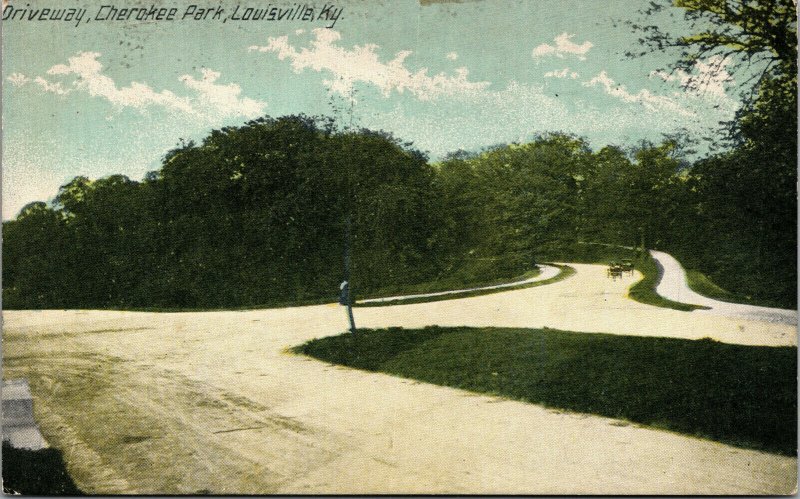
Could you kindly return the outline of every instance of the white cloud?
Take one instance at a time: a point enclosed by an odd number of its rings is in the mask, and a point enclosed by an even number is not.
[[[636,93],[628,92],[625,86],[617,83],[609,77],[606,71],[601,71],[598,75],[588,81],[583,83],[583,86],[588,87],[600,86],[607,94],[627,103],[633,103],[640,104],[648,110],[655,112],[662,112],[666,111],[687,117],[695,116],[695,113],[682,107],[677,101],[669,97],[654,94],[647,89],[643,89]]]
[[[573,71],[571,72],[568,67],[561,70],[555,70],[544,73],[544,77],[549,78],[557,78],[561,79],[565,78],[576,79],[579,75],[578,73]]]
[[[36,76],[33,81],[43,89],[44,91],[61,95],[65,95],[69,94],[73,90],[64,88],[61,82],[57,82],[53,83],[49,82],[40,76]]]
[[[451,52],[446,55],[446,57],[447,59],[453,61],[457,60],[459,56],[458,55],[456,52]]]
[[[47,75],[68,77],[75,76],[70,85],[75,89],[87,92],[90,96],[103,98],[119,108],[130,107],[141,110],[153,105],[160,106],[168,109],[190,113],[194,112],[188,98],[176,96],[173,92],[166,90],[159,92],[155,91],[145,83],[133,82],[127,87],[118,87],[113,79],[102,73],[103,65],[97,60],[102,54],[95,52],[82,52],[77,55],[68,59],[68,64],[59,64],[52,67],[47,71]]]
[[[378,46],[370,44],[348,48],[340,46],[341,35],[337,31],[319,29],[305,48],[292,43],[287,36],[270,38],[266,46],[250,46],[249,51],[275,55],[280,60],[288,61],[294,71],[299,73],[308,69],[326,74],[323,83],[329,90],[349,97],[354,84],[360,82],[375,86],[386,96],[407,91],[419,99],[429,101],[426,106],[407,113],[399,102],[394,112],[388,113],[383,109],[369,112],[369,101],[360,116],[363,125],[392,130],[400,136],[415,138],[421,147],[437,154],[456,148],[519,139],[529,133],[558,130],[603,137],[616,142],[624,142],[630,137],[638,137],[646,130],[650,139],[657,140],[660,132],[685,128],[705,133],[718,122],[724,111],[711,109],[706,101],[694,100],[683,102],[680,96],[655,94],[648,90],[631,92],[611,79],[605,71],[581,84],[585,87],[597,87],[619,101],[609,106],[597,105],[590,96],[566,99],[554,96],[540,85],[512,81],[503,88],[490,87],[490,82],[469,82],[467,68],[458,68],[454,73],[430,75],[426,69],[413,72],[405,66],[411,51],[399,51],[389,61],[379,59]],[[570,41],[571,35],[564,34],[556,39],[553,55],[571,54],[581,56],[589,51],[591,43],[575,44]],[[579,82],[579,73],[567,67],[545,73],[545,77]],[[659,112],[657,123],[653,120],[651,112]]]
[[[550,45],[545,43],[540,45],[533,49],[532,56],[535,60],[547,56],[555,56],[559,58],[564,58],[566,54],[575,55],[581,60],[586,60],[585,54],[594,46],[591,42],[585,41],[579,45],[573,42],[572,39],[575,35],[564,32],[554,38],[555,45]]]
[[[686,92],[713,99],[727,100],[726,86],[734,85],[735,81],[725,68],[730,63],[729,59],[716,55],[704,61],[696,60],[694,70],[691,74],[681,70],[677,70],[670,74],[663,71],[652,71],[650,77],[656,76],[668,82],[678,82]]]
[[[431,100],[439,97],[480,91],[489,86],[490,82],[473,82],[468,80],[468,70],[464,68],[456,68],[454,76],[443,73],[429,75],[426,67],[412,73],[405,65],[405,61],[413,52],[400,50],[389,62],[382,62],[377,53],[378,46],[373,44],[357,45],[350,49],[341,47],[336,44],[341,38],[341,34],[335,30],[318,28],[314,30],[315,39],[310,42],[310,47],[296,48],[290,44],[287,36],[269,37],[267,46],[250,46],[248,50],[265,53],[275,53],[280,60],[290,60],[293,70],[298,73],[308,69],[331,74],[331,78],[323,81],[330,91],[348,96],[356,82],[361,82],[376,85],[387,98],[394,90],[401,94],[406,91],[421,100]]]
[[[241,89],[239,85],[233,83],[225,85],[216,83],[222,73],[208,69],[202,69],[202,77],[199,81],[190,75],[184,75],[179,78],[186,86],[197,93],[196,100],[198,107],[205,109],[209,112],[216,112],[221,118],[229,115],[253,118],[263,114],[265,106],[263,102],[241,97]]]
[[[7,80],[15,86],[19,87],[24,85],[30,81],[28,77],[23,74],[19,73],[13,73],[7,77]]]
[[[82,52],[68,59],[68,63],[53,65],[46,74],[59,79],[54,81],[37,75],[32,81],[28,76],[16,73],[7,78],[18,87],[33,82],[46,92],[64,95],[77,91],[84,92],[91,96],[105,99],[118,109],[131,108],[143,111],[151,107],[159,107],[181,114],[187,114],[197,118],[212,120],[234,116],[254,117],[262,114],[267,103],[241,97],[241,88],[235,84],[217,84],[221,73],[206,69],[202,71],[202,78],[198,80],[190,75],[184,75],[179,78],[186,87],[194,93],[190,96],[179,96],[168,90],[156,91],[147,84],[133,81],[126,87],[121,87],[111,78],[103,73],[103,67],[98,59],[102,54],[95,52]]]

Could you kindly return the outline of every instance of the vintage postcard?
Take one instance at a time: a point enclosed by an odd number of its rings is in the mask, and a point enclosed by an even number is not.
[[[797,492],[797,19],[795,0],[253,0],[2,0],[2,491],[26,495],[639,494],[789,495]]]

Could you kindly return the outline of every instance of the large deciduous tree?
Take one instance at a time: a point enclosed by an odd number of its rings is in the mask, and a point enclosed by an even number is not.
[[[734,121],[726,124],[724,131],[728,139],[728,150],[700,161],[691,172],[692,196],[695,212],[686,222],[702,226],[702,231],[687,230],[683,232],[683,241],[675,241],[687,260],[707,270],[720,282],[734,289],[766,298],[776,303],[796,304],[797,193],[797,28],[796,3],[792,0],[675,0],[671,5],[683,9],[689,33],[676,36],[648,23],[634,25],[643,33],[642,41],[648,50],[675,50],[676,58],[672,67],[690,72],[696,62],[713,61],[720,71],[725,64],[743,91],[743,101]],[[651,2],[647,14],[662,11],[670,2]],[[693,242],[686,239],[689,234],[702,234],[702,240]],[[703,85],[696,75],[686,84]]]
[[[677,54],[673,66],[690,73],[698,61],[714,60],[718,65],[725,61],[736,71],[754,70],[753,74],[747,75],[743,83],[752,78],[756,79],[756,89],[766,76],[795,78],[797,71],[797,44],[796,1],[787,0],[654,0],[642,13],[652,15],[674,6],[683,9],[688,34],[676,35],[666,31],[660,26],[646,22],[632,23],[634,28],[644,34],[640,40],[644,47],[642,51],[630,55],[642,55],[651,51],[673,51]]]

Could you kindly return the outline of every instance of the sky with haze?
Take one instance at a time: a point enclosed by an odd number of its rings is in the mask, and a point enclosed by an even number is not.
[[[343,107],[358,126],[389,131],[428,154],[434,161],[457,149],[476,151],[495,144],[529,140],[540,132],[561,131],[585,137],[596,150],[610,143],[629,147],[644,139],[658,142],[662,136],[682,129],[699,138],[717,135],[720,121],[731,119],[739,103],[737,81],[724,70],[712,71],[718,60],[699,61],[693,73],[710,75],[705,86],[685,88],[686,74],[659,72],[675,59],[675,54],[657,53],[631,60],[624,52],[640,48],[639,36],[621,22],[642,17],[636,11],[646,5],[626,0],[516,0],[431,3],[412,0],[331,2],[343,12],[332,28],[321,21],[105,21],[93,19],[101,2],[36,1],[33,7],[86,8],[88,22],[6,20],[2,27],[3,173],[3,220],[12,219],[27,202],[52,199],[59,187],[77,175],[98,178],[119,172],[139,181],[147,171],[159,169],[162,156],[182,138],[200,140],[213,129],[242,123],[262,115],[330,114]],[[650,20],[678,34],[685,30],[680,10],[667,11]],[[192,2],[160,2],[178,9],[179,18]],[[225,1],[220,4],[228,16],[238,3]],[[275,7],[290,8],[303,2],[274,2]],[[31,4],[12,0],[9,5],[20,10]],[[124,6],[151,6],[138,0],[131,0]],[[267,3],[240,1],[241,8]],[[325,2],[304,2],[319,9]]]

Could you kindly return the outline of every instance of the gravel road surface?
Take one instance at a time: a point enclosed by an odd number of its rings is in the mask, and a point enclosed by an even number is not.
[[[698,311],[701,313],[746,318],[763,321],[787,324],[797,326],[797,311],[793,310],[738,304],[715,300],[696,293],[690,289],[687,283],[685,270],[677,260],[667,253],[651,250],[651,254],[663,271],[660,282],[656,288],[658,294],[673,301],[710,307],[712,310]]]
[[[80,489],[95,494],[435,493],[562,494],[788,494],[796,488],[797,459],[744,449],[606,418],[572,413],[379,374],[338,367],[287,353],[286,349],[310,339],[340,333],[348,327],[344,310],[336,304],[282,309],[192,313],[154,313],[103,311],[5,311],[3,336],[4,378],[28,378],[34,398],[37,422],[50,445],[62,449],[69,469]],[[578,273],[559,283],[477,297],[416,304],[356,309],[356,322],[362,327],[446,325],[548,327],[570,330],[688,338],[710,337],[726,342],[753,345],[796,345],[796,328],[782,323],[656,308],[626,299],[626,290],[640,275],[611,281],[603,266],[573,265]]]

